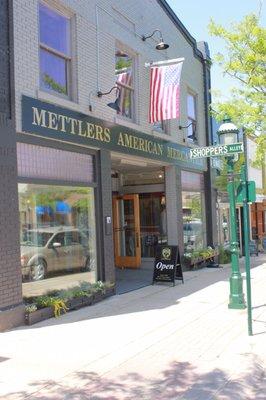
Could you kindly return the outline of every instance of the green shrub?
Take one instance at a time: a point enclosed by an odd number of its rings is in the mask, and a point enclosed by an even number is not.
[[[33,303],[32,304],[28,304],[25,306],[25,310],[26,314],[29,314],[37,310],[37,305]]]
[[[93,293],[105,293],[106,289],[114,287],[114,283],[109,282],[105,282],[99,281],[93,284],[85,281],[81,281],[77,286],[68,289],[56,290],[50,290],[44,295],[24,298],[25,306],[26,313],[34,312],[35,310],[47,307],[52,307],[54,311],[55,317],[59,317],[62,312],[67,312],[66,302],[71,299],[85,296],[89,297]]]
[[[219,255],[218,262],[221,264],[226,264],[231,262],[231,253],[229,249],[226,249],[222,246],[220,246],[219,249]]]

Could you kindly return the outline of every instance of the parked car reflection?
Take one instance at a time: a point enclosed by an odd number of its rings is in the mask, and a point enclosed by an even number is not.
[[[203,241],[203,225],[201,220],[198,220],[194,219],[196,220],[186,221],[183,224],[184,245],[186,249],[189,248],[189,250],[195,250],[202,245]]]
[[[87,237],[77,229],[72,227],[46,227],[44,228],[27,230],[23,235],[23,239],[21,243],[21,262],[23,279],[28,278],[31,280],[36,281],[43,279],[49,274],[56,273],[63,271],[73,272],[73,270],[82,269],[89,271],[96,267],[94,258],[89,250],[88,241]]]

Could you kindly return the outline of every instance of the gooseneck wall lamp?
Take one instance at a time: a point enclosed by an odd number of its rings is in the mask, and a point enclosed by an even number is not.
[[[92,105],[91,98],[94,93],[95,96],[95,94],[98,96],[96,97],[102,98],[100,97],[110,94],[115,88],[118,92],[118,95],[115,101],[115,102],[108,103],[107,106],[108,106],[118,112],[120,112],[120,94],[121,90],[118,86],[114,86],[109,90],[111,91],[105,92],[97,91],[96,93],[94,92],[93,91],[89,93],[89,111],[92,111]]]
[[[160,35],[160,38],[158,44],[156,45],[156,49],[159,50],[164,50],[170,47],[169,46],[169,45],[164,42],[161,31],[159,29],[155,29],[150,35],[142,35],[142,40],[145,41],[153,36],[157,31]]]
[[[118,95],[115,101],[115,102],[108,103],[107,106],[108,106],[118,112],[120,112],[120,93],[121,91],[119,87],[118,86],[114,86],[107,92],[103,92],[99,91],[98,90],[97,95],[100,99],[100,97],[110,94],[115,88],[118,92]]]
[[[234,309],[241,309],[245,308],[245,303],[244,299],[242,278],[239,267],[239,246],[237,232],[236,203],[236,197],[234,177],[234,155],[226,157],[227,167],[227,174],[228,182],[227,186],[230,209],[230,241],[231,263],[230,290],[229,302],[228,307]],[[223,145],[237,143],[239,129],[233,124],[229,118],[225,118],[217,133],[221,143]]]

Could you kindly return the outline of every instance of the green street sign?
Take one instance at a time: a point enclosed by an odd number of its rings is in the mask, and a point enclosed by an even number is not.
[[[248,181],[247,184],[248,184],[247,197],[247,201],[248,203],[252,203],[256,201],[256,192],[255,181]],[[236,197],[236,202],[239,203],[243,203],[243,200],[245,196],[244,189],[245,187],[241,181],[237,188]]]
[[[190,157],[191,159],[196,158],[213,157],[222,156],[230,156],[237,153],[243,153],[243,143],[233,143],[235,144],[221,145],[217,146],[199,147],[191,149],[190,150]]]

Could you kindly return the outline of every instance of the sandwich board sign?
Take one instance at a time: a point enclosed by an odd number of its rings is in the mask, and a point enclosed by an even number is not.
[[[153,280],[152,285],[156,282],[172,282],[175,286],[175,279],[181,280],[184,284],[183,278],[183,274],[182,269],[180,262],[180,258],[178,246],[162,245],[158,245],[156,248],[156,255],[154,265]]]

